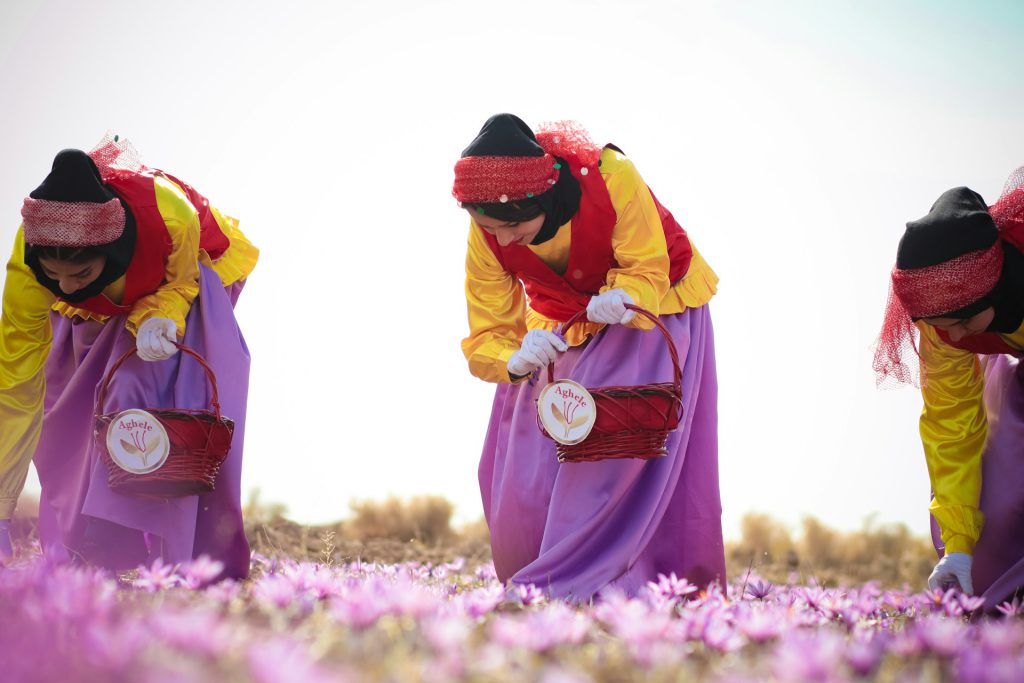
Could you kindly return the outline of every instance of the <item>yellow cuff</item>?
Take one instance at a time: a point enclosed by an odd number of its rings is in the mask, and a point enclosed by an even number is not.
[[[968,536],[960,534],[957,534],[950,537],[945,543],[945,551],[947,554],[956,552],[972,554],[975,546],[975,540]]]

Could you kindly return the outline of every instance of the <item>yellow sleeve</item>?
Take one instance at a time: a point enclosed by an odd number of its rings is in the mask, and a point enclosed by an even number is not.
[[[213,216],[224,234],[230,241],[230,246],[212,266],[219,276],[225,287],[237,282],[247,279],[255,267],[259,254],[259,250],[244,234],[239,228],[239,223],[238,219],[224,214],[211,204],[210,209]]]
[[[932,326],[919,322],[922,390],[924,407],[920,420],[920,428],[933,494],[930,510],[938,523],[947,552],[972,552],[980,534],[984,519],[979,507],[982,480],[981,461],[987,437],[987,419],[983,397],[984,377],[979,361],[973,352],[957,349],[943,342]]]
[[[470,335],[462,341],[462,349],[473,375],[488,382],[512,382],[507,367],[508,359],[519,349],[526,330],[525,318],[526,296],[522,284],[502,267],[493,254],[480,228],[471,221],[466,260],[466,293]]]
[[[136,301],[126,323],[127,329],[136,335],[140,325],[146,320],[153,317],[161,317],[173,320],[177,327],[179,339],[184,336],[186,316],[199,290],[199,252],[200,226],[196,210],[177,186],[167,179],[158,176],[155,180],[156,197],[158,209],[163,217],[172,241],[172,249],[167,261],[164,282],[155,292]]]
[[[200,254],[200,262],[210,266],[220,277],[223,285],[227,287],[236,282],[246,280],[254,269],[260,252],[239,228],[239,220],[220,211],[216,206],[209,204],[208,208],[221,231],[229,239],[230,245],[218,259],[211,263]],[[180,190],[182,194],[187,196],[183,188],[169,177],[161,176],[160,179]]]
[[[608,271],[606,285],[599,291],[620,288],[627,292],[636,304],[656,315],[660,314],[660,305],[671,285],[669,280],[670,262],[662,223],[649,189],[630,160],[623,155],[609,148],[602,155],[601,172],[609,191],[617,216],[612,238],[613,250],[618,266]],[[629,326],[644,329],[651,329],[654,325],[644,317],[636,316]]]
[[[30,462],[34,454],[41,430],[45,389],[44,365],[52,342],[52,330],[49,318],[50,307],[55,300],[55,296],[41,285],[24,262],[24,246],[23,231],[19,228],[9,263],[3,293],[3,307],[0,322],[0,519],[10,519],[25,482]]]

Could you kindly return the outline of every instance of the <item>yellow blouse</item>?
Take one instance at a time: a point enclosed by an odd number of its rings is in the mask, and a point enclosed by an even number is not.
[[[979,508],[982,482],[982,457],[988,434],[988,427],[984,396],[984,373],[978,358],[973,352],[954,348],[942,340],[932,326],[919,321],[922,388],[924,407],[920,420],[920,428],[933,494],[930,509],[941,529],[941,535],[947,552],[973,552],[985,519]],[[1011,347],[1024,350],[1024,325],[1014,333],[1000,335]]]
[[[106,323],[107,317],[57,301],[55,296],[38,282],[24,260],[24,231],[19,228],[7,270],[0,323],[0,519],[11,518],[25,481],[30,461],[38,443],[42,423],[45,388],[44,366],[52,340],[50,309],[69,317],[75,316]],[[160,176],[155,183],[157,205],[171,237],[172,247],[167,263],[164,283],[154,293],[135,301],[125,327],[135,335],[140,324],[150,317],[165,317],[175,321],[180,338],[185,332],[185,319],[199,289],[199,263],[208,264],[217,272],[225,286],[246,278],[255,266],[259,253],[238,228],[238,221],[214,210],[214,216],[230,242],[228,250],[214,263],[199,246],[200,226],[197,212],[177,185]],[[107,287],[103,293],[117,304],[123,296],[126,281],[123,277]]]
[[[669,260],[663,227],[647,186],[629,159],[609,147],[602,152],[600,171],[608,189],[617,218],[612,237],[614,254],[619,267],[609,271],[601,292],[616,288],[625,290],[636,304],[656,314],[673,314],[708,303],[716,291],[718,278],[690,241],[694,254],[686,275],[673,286],[669,281]],[[470,333],[461,344],[472,374],[489,382],[512,382],[506,364],[529,329],[555,329],[562,323],[546,317],[529,307],[522,283],[502,267],[489,247],[481,229],[471,219],[466,262],[466,292]],[[560,227],[555,237],[542,244],[529,247],[539,258],[558,273],[563,274],[568,263],[571,235],[571,222]],[[602,328],[602,324],[586,322],[570,328],[567,340],[571,345],[579,345]],[[628,326],[649,330],[653,325],[645,318],[638,316]]]

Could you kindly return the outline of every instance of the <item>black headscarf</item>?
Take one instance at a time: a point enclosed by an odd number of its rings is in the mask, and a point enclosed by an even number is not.
[[[896,266],[901,269],[919,268],[935,265],[975,251],[990,248],[999,238],[999,231],[982,196],[966,187],[958,187],[947,191],[940,196],[927,215],[918,220],[907,223],[907,229],[899,245]],[[999,279],[993,290],[975,302],[956,310],[932,317],[967,319],[991,306],[996,315],[986,331],[1004,333],[1015,332],[1024,322],[1024,255],[1012,245],[1003,241],[1004,260]]]
[[[503,220],[520,220],[524,212],[529,215],[531,203],[535,203],[546,216],[538,234],[530,244],[538,245],[553,238],[561,226],[570,221],[579,209],[582,192],[579,182],[568,170],[568,165],[564,159],[556,157],[562,168],[558,181],[547,191],[532,198],[505,203],[473,205],[484,209],[484,214]],[[544,156],[545,152],[538,142],[535,135],[528,125],[515,115],[504,113],[493,116],[486,121],[476,138],[462,152],[461,157],[478,156],[516,156],[537,157]]]
[[[109,285],[124,275],[131,261],[137,235],[136,222],[126,202],[104,183],[94,162],[84,151],[67,148],[56,155],[51,172],[29,196],[34,199],[67,202],[105,203],[115,198],[120,201],[125,213],[125,226],[120,238],[106,244],[87,247],[88,251],[106,257],[106,263],[98,278],[86,287],[70,294],[65,294],[60,288],[58,282],[45,276],[39,263],[39,251],[45,247],[25,243],[24,260],[41,284],[61,299],[70,303],[79,303],[99,294]]]

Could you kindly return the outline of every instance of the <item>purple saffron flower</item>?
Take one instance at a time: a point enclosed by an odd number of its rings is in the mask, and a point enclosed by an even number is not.
[[[964,612],[969,613],[973,612],[983,607],[985,603],[985,599],[980,596],[973,596],[962,593],[957,593],[957,599]]]
[[[1021,597],[1015,597],[1012,602],[1006,601],[998,605],[997,606],[997,610],[1007,617],[1014,617],[1023,614]]]
[[[530,606],[542,604],[546,597],[543,591],[532,584],[517,585],[514,590],[514,599],[516,599],[524,606]]]
[[[698,587],[692,584],[685,578],[680,578],[673,572],[667,576],[661,573],[658,574],[658,579],[657,583],[649,582],[648,586],[655,590],[665,597],[681,599],[698,591]]]
[[[758,580],[748,584],[746,588],[746,594],[755,599],[762,600],[770,595],[774,587],[771,583]]]
[[[205,554],[181,566],[180,571],[185,586],[193,590],[199,590],[206,587],[220,576],[224,569],[224,562],[213,560]]]
[[[180,583],[180,579],[176,574],[176,566],[165,564],[161,558],[157,558],[149,568],[143,566],[139,566],[137,577],[133,583],[133,587],[150,592],[155,592],[175,587]]]
[[[281,573],[277,573],[265,576],[258,581],[252,589],[252,595],[255,601],[271,608],[282,609],[288,608],[299,599],[294,583]]]
[[[489,562],[485,564],[478,566],[474,573],[476,579],[482,582],[489,582],[497,579],[497,577],[493,562]]]
[[[475,619],[481,618],[495,609],[505,599],[505,591],[499,584],[490,587],[478,588],[466,593],[461,594],[457,597],[456,604],[465,614]]]

